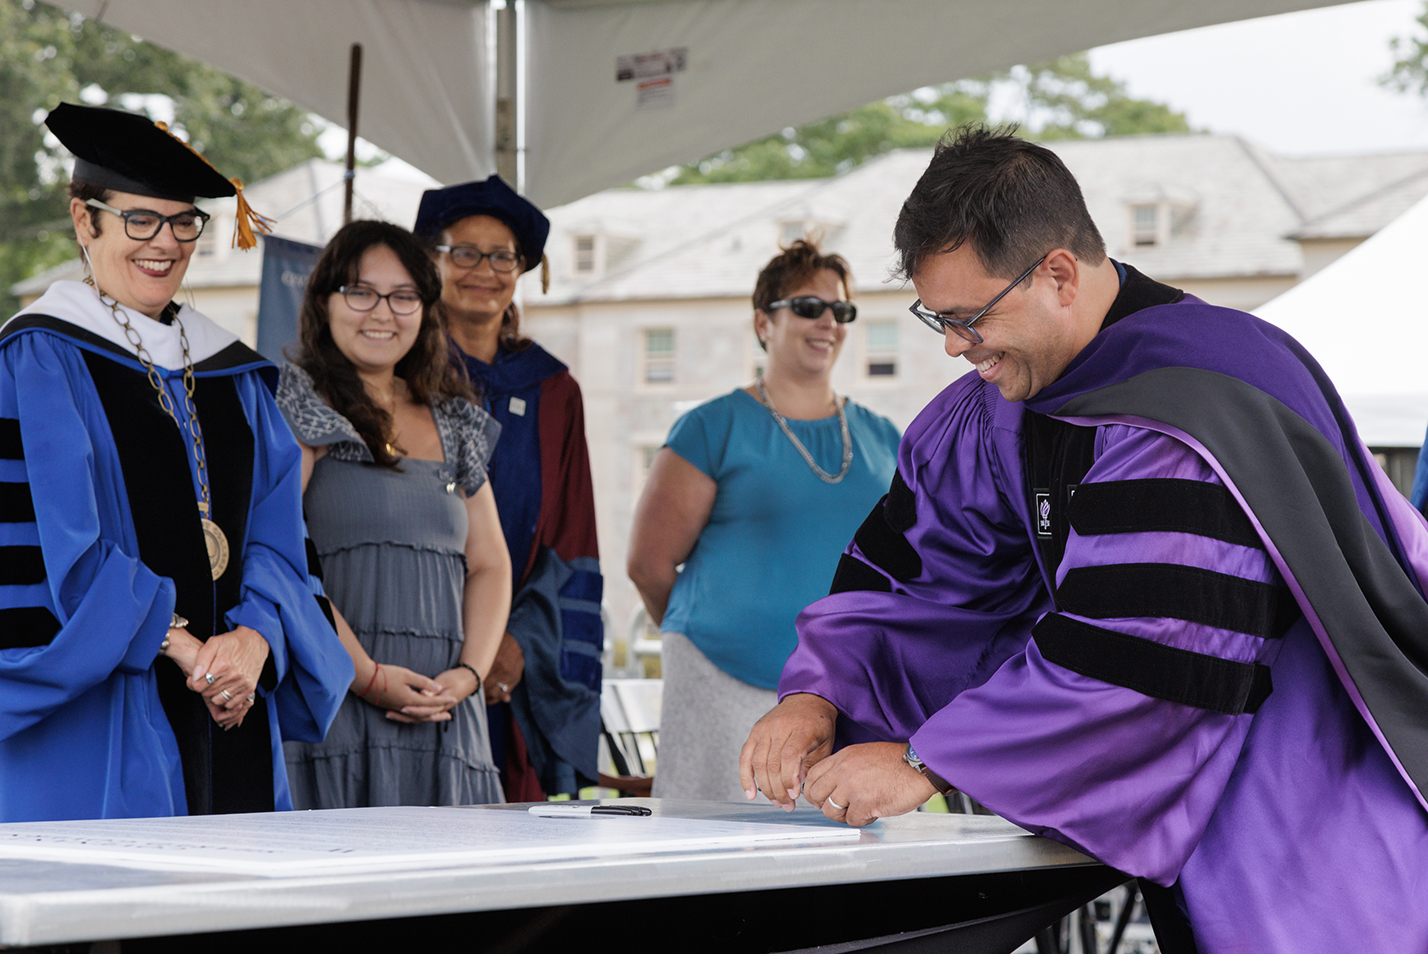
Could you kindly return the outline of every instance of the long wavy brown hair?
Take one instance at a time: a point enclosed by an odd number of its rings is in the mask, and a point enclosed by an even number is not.
[[[327,245],[307,283],[300,314],[300,351],[294,362],[312,377],[316,391],[332,408],[349,420],[372,452],[376,464],[398,470],[398,458],[385,448],[392,428],[392,416],[369,396],[357,371],[331,338],[328,301],[341,287],[358,281],[362,256],[372,247],[385,246],[395,253],[415,285],[423,305],[421,323],[413,347],[396,363],[395,372],[405,383],[413,399],[430,407],[452,398],[476,399],[462,363],[455,362],[442,317],[440,277],[424,246],[408,230],[386,222],[360,220],[342,227]]]

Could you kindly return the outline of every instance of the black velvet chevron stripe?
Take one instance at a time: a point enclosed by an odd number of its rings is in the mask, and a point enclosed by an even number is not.
[[[851,591],[868,591],[891,592],[891,584],[887,579],[871,567],[846,553],[841,555],[828,595]]]
[[[8,418],[0,418],[0,459],[24,459],[21,435],[18,419]]]
[[[323,576],[320,557],[313,542],[310,537],[305,537],[304,540],[306,552],[308,574],[322,582]]]
[[[882,569],[897,580],[905,582],[916,578],[922,571],[921,557],[901,532],[891,527],[884,507],[892,495],[886,495],[874,507],[855,534],[854,540],[863,554],[873,564]]]
[[[47,578],[40,546],[0,546],[0,585],[31,585],[43,582]]]
[[[1266,638],[1280,638],[1301,612],[1287,588],[1202,569],[1175,564],[1139,563],[1076,568],[1069,571],[1056,594],[1058,608],[1078,615],[1100,619],[1146,617],[1174,618]]]
[[[334,614],[330,600],[324,596],[314,595],[314,599],[335,633],[337,628]]]
[[[1069,521],[1079,535],[1093,535],[1138,532],[1182,532],[1208,537],[1243,546],[1262,547],[1261,541],[1253,526],[1229,490],[1222,485],[1189,479],[1161,478],[1088,483],[1080,485],[1068,508]]]
[[[899,471],[895,470],[890,489],[883,506],[885,519],[890,527],[900,533],[906,533],[916,522],[915,497],[913,492],[904,481]]]
[[[1256,712],[1272,690],[1269,667],[1256,663],[1242,663],[1168,646],[1070,619],[1055,612],[1045,615],[1032,630],[1040,654],[1049,662],[1090,678],[1132,690],[1154,698],[1230,715]]]
[[[0,482],[0,523],[27,523],[36,521],[29,484],[25,482]]]
[[[49,644],[60,629],[60,623],[50,610],[44,607],[0,608],[0,649],[32,648]]]

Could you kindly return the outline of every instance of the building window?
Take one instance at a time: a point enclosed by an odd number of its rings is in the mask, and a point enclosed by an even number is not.
[[[574,272],[579,275],[593,275],[596,270],[596,240],[594,235],[581,235],[574,238]]]
[[[666,384],[674,381],[675,338],[674,329],[645,329],[644,334],[644,382],[651,384]]]
[[[1137,204],[1132,207],[1132,244],[1137,247],[1146,247],[1158,244],[1159,238],[1159,207],[1154,204]]]
[[[866,362],[866,372],[869,377],[895,377],[897,373],[898,325],[895,320],[869,321],[865,326]]]
[[[196,254],[200,257],[212,257],[218,254],[218,235],[224,232],[222,227],[224,219],[215,217],[201,235],[196,244]]]

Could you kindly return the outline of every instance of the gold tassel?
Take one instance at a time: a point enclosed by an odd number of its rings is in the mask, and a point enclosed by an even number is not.
[[[247,250],[256,246],[257,242],[254,229],[263,234],[270,234],[276,221],[253,210],[244,197],[242,181],[236,177],[227,179],[235,189],[237,204],[237,211],[234,234],[231,247]],[[186,142],[171,133],[166,123],[157,120],[154,125],[169,135],[221,176],[221,174],[210,161]]]
[[[543,294],[547,293],[550,285],[550,269],[548,257],[543,254],[541,265],[541,286]]]
[[[247,202],[243,194],[243,183],[235,177],[228,180],[235,186],[237,203],[237,213],[235,225],[235,232],[232,245],[244,250],[254,248],[257,243],[254,233],[254,227],[263,234],[271,234],[275,220],[254,211]]]

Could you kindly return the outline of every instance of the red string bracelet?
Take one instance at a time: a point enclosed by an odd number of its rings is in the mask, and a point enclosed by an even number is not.
[[[359,698],[367,699],[366,697],[371,691],[376,682],[378,675],[381,670],[381,664],[376,664],[371,678],[365,689],[358,694]]]

